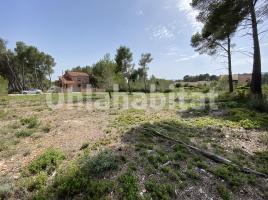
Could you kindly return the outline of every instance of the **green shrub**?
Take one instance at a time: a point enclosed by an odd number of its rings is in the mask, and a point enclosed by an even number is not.
[[[171,198],[174,194],[174,187],[170,184],[163,184],[165,183],[158,184],[157,182],[153,181],[147,181],[145,184],[145,189],[149,192],[151,199],[158,200],[167,200],[171,199]]]
[[[56,169],[62,160],[65,159],[65,156],[60,152],[56,150],[52,149],[48,149],[47,151],[31,162],[27,169],[31,174],[36,174],[42,171],[45,171],[49,173],[49,174]]]
[[[242,185],[248,182],[248,179],[246,175],[241,173],[237,168],[230,166],[219,166],[214,169],[214,174],[219,177],[223,179],[234,189],[236,189]]]
[[[268,112],[268,103],[265,96],[262,97],[264,98],[254,97],[250,97],[247,103],[248,107],[261,112]]]
[[[37,176],[25,178],[24,180],[24,184],[26,188],[30,191],[39,190],[45,187],[46,183],[48,179],[48,177],[47,173],[42,171],[43,172],[40,172]]]
[[[138,184],[138,180],[137,178],[132,171],[128,170],[127,172],[120,176],[118,180],[119,180],[119,191],[121,195],[121,198],[124,199],[130,200],[134,200],[138,199],[138,190],[139,192]]]
[[[21,123],[22,125],[26,125],[27,127],[27,128],[31,129],[35,128],[39,126],[39,122],[37,118],[35,117],[31,117],[27,118],[21,119]]]
[[[257,129],[261,127],[260,123],[257,121],[253,121],[249,119],[244,119],[239,121],[240,126],[246,129]]]
[[[33,130],[32,130],[27,129],[23,130],[16,132],[16,136],[20,138],[21,137],[28,137],[32,135],[34,133]]]
[[[88,157],[84,159],[83,170],[87,172],[87,174],[89,174],[93,176],[101,176],[106,172],[108,171],[117,169],[118,165],[118,160],[116,156],[112,153],[111,152],[106,150],[107,151],[103,151],[97,155],[91,158],[88,158]]]
[[[219,185],[217,188],[218,191],[220,195],[223,200],[230,200],[231,199],[231,195],[227,188],[223,185]]]
[[[259,152],[255,153],[254,159],[255,159],[257,166],[259,170],[260,171],[264,173],[268,174],[268,151],[263,151],[265,152]]]

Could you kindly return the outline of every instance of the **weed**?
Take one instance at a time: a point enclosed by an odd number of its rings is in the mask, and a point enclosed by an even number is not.
[[[108,171],[117,169],[118,165],[118,159],[114,154],[109,151],[105,150],[107,151],[103,151],[97,155],[89,159],[90,158],[85,158],[84,161],[84,170],[89,174],[93,176],[100,176],[104,174],[104,173]]]
[[[138,180],[137,178],[131,170],[128,170],[127,172],[120,176],[118,180],[119,182],[119,192],[122,199],[134,200],[138,199],[138,190],[139,192],[138,184]]]
[[[149,193],[150,199],[159,200],[167,200],[171,199],[171,198],[174,194],[174,186],[173,186],[170,184],[165,184],[163,183],[159,184],[155,181],[148,181],[145,183],[145,187],[146,189]]]
[[[186,174],[186,176],[194,180],[199,180],[200,178],[200,176],[193,170],[187,170],[185,174]]]
[[[45,187],[48,177],[47,173],[43,171],[41,171],[37,176],[33,177],[28,177],[24,179],[24,184],[26,188],[30,191],[39,190]]]
[[[49,173],[49,174],[56,169],[62,160],[65,159],[65,156],[60,152],[56,150],[52,149],[48,149],[47,151],[37,158],[31,162],[27,169],[28,170],[30,174],[36,174],[42,171],[45,171]]]
[[[218,166],[213,170],[215,175],[227,181],[231,188],[235,190],[236,189],[240,187],[242,185],[248,182],[248,179],[246,175],[241,173],[238,169],[232,166]]]
[[[22,125],[26,125],[27,127],[27,128],[31,129],[36,128],[39,126],[39,122],[37,118],[35,116],[33,117],[32,117],[21,119],[21,123]]]
[[[258,170],[259,170],[264,173],[268,174],[268,151],[263,151],[265,152],[257,152],[254,157],[254,159],[256,162],[256,163]]]
[[[23,130],[16,132],[16,135],[18,138],[23,137],[28,137],[32,135],[34,133],[33,130],[28,129],[24,129],[26,130]]]
[[[223,185],[219,185],[217,188],[218,191],[220,195],[223,200],[231,200],[231,195],[227,188],[225,188],[227,187]]]

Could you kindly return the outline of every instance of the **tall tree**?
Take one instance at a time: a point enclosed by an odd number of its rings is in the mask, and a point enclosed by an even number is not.
[[[6,47],[6,42],[0,38],[0,75],[7,79],[9,83],[9,90],[13,92],[15,91],[18,92],[31,87],[35,87],[43,90],[49,86],[48,83],[47,77],[51,77],[51,73],[53,73],[53,68],[55,65],[54,59],[49,55],[39,51],[36,47],[28,46],[22,42],[17,42],[14,51],[8,50]]]
[[[108,91],[110,99],[112,98],[112,96],[111,92],[113,89],[113,84],[115,80],[116,75],[115,73],[116,67],[116,63],[110,58],[110,54],[106,54],[102,59],[95,64],[94,64],[92,68],[92,72],[97,80],[97,83],[99,87],[105,88],[106,91]]]
[[[116,71],[122,74],[125,78],[127,80],[128,90],[129,93],[132,93],[131,88],[131,81],[133,81],[134,64],[132,63],[133,59],[133,55],[129,48],[125,46],[122,46],[117,49],[117,53],[115,57],[115,60],[117,64],[117,68]]]
[[[245,27],[250,26],[252,34],[253,42],[253,69],[252,76],[251,89],[252,93],[258,96],[262,96],[261,79],[261,57],[259,41],[258,23],[262,21],[261,18],[267,14],[268,0],[192,0],[192,6],[200,11],[198,18],[200,20],[206,19],[207,15],[212,7],[216,4],[222,4],[220,5],[228,4],[230,5],[228,13],[230,13],[229,19],[225,18],[218,23],[221,25],[226,23],[226,19],[230,21],[237,27],[243,23],[241,22],[245,22]],[[234,28],[234,33],[236,30]]]
[[[224,53],[224,57],[227,57],[228,65],[228,73],[229,91],[233,92],[232,67],[232,54],[231,50],[232,46],[231,39],[238,26],[237,22],[243,18],[245,14],[243,10],[241,12],[242,3],[238,2],[234,3],[233,0],[212,1],[208,0],[206,1],[198,0],[194,0],[192,4],[194,8],[198,8],[200,10],[200,14],[198,15],[197,19],[204,24],[201,34],[197,33],[192,38],[192,46],[200,53],[206,53],[212,55],[222,52]]]
[[[146,84],[148,74],[147,73],[148,69],[149,69],[147,65],[152,62],[153,59],[150,53],[145,53],[147,54],[143,54],[142,53],[141,58],[139,62],[139,65],[142,67],[143,71],[144,91],[146,94],[147,90],[147,82]]]

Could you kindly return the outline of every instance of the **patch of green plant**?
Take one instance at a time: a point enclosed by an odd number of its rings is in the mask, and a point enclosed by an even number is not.
[[[190,152],[189,152],[187,148],[186,148],[181,145],[177,145],[172,149],[175,151],[174,155],[174,159],[177,160],[183,160],[187,159],[187,156],[188,158]]]
[[[27,170],[29,173],[34,175],[41,172],[41,171],[45,171],[49,174],[55,170],[59,165],[61,162],[61,161],[65,159],[65,157],[60,151],[53,149],[48,149],[46,152],[41,155],[31,162],[27,168]]]
[[[193,180],[199,180],[200,178],[199,174],[198,174],[192,169],[188,169],[185,173],[187,177]]]
[[[162,164],[168,161],[168,158],[166,156],[162,156],[158,154],[155,153],[150,155],[149,154],[148,159],[149,163],[151,164],[156,168],[158,168],[159,163],[163,163]]]
[[[24,178],[23,183],[24,181],[23,185],[27,188],[27,190],[31,192],[35,190],[39,190],[45,187],[46,183],[48,179],[48,174],[46,172],[42,171],[39,174],[33,177],[30,177]]]
[[[120,199],[134,200],[139,199],[139,193],[138,195],[139,188],[138,183],[138,179],[135,175],[133,171],[129,170],[127,172],[123,174],[118,178],[119,184],[119,192],[121,197]]]
[[[94,159],[94,165],[88,165],[88,162],[78,162],[72,163],[66,168],[60,170],[57,174],[54,180],[52,185],[48,187],[43,191],[39,191],[35,198],[36,199],[75,199],[77,197],[84,199],[91,199],[96,200],[101,199],[105,199],[110,192],[114,190],[114,182],[100,177],[95,174],[92,175],[91,173],[95,172],[96,168],[94,171],[86,169],[88,166],[95,168],[96,158],[100,156],[97,155],[91,158],[89,157],[86,159]],[[109,164],[104,168],[105,163],[101,168],[101,172],[111,169],[111,165]],[[104,155],[102,153],[101,157]]]
[[[263,127],[267,127],[268,123],[268,115],[265,113],[260,113],[250,110],[246,108],[231,108],[230,111],[229,115],[227,118],[227,119],[238,123],[241,127],[243,127],[247,129],[257,129]]]
[[[26,130],[21,130],[15,133],[15,134],[18,138],[23,137],[27,137],[31,136],[34,132],[33,130],[29,129],[24,129]]]
[[[26,125],[28,129],[29,128],[30,129],[37,128],[39,125],[40,124],[38,120],[34,115],[33,117],[25,118],[20,120],[22,125]]]
[[[256,163],[258,170],[266,174],[268,174],[268,151],[263,151],[265,152],[259,152],[255,153],[254,157],[253,157]]]
[[[215,175],[223,179],[228,183],[231,188],[235,190],[236,189],[245,184],[248,183],[249,177],[246,175],[240,172],[238,168],[231,166],[227,166],[224,165],[216,167],[213,171]]]
[[[111,152],[107,150],[101,152],[95,156],[91,158],[86,157],[86,158],[83,159],[83,169],[89,174],[93,176],[102,176],[105,172],[117,169],[118,165],[118,159],[116,155],[115,155]]]
[[[219,193],[221,198],[224,200],[231,200],[231,194],[227,188],[226,187],[226,186],[221,184],[221,185],[218,186],[217,189]]]
[[[174,192],[175,190],[173,185],[165,183],[158,183],[155,181],[147,181],[145,184],[145,189],[148,191],[149,195],[150,198],[156,200],[167,200],[171,199],[171,198],[174,194]]]

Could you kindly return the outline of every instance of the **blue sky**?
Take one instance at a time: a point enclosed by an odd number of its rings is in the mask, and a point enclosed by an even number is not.
[[[190,0],[1,0],[0,25],[0,37],[8,41],[8,48],[14,48],[16,41],[24,41],[26,44],[35,46],[39,49],[53,56],[57,64],[55,68],[53,79],[55,79],[65,70],[80,65],[80,66],[89,65],[98,61],[105,54],[109,52],[113,58],[117,48],[121,45],[125,45],[131,48],[134,55],[134,60],[137,65],[141,53],[149,52],[153,54],[154,60],[150,65],[149,75],[153,74],[159,78],[176,79],[181,78],[187,74],[193,75],[202,73],[221,74],[226,73],[226,64],[223,58],[217,57],[211,57],[204,55],[198,55],[190,45],[190,39],[192,34],[200,29],[200,25],[195,20],[196,12],[192,10],[189,4]],[[240,53],[235,53],[233,57],[233,73],[250,73],[252,67],[251,58]],[[236,44],[235,50],[252,51],[252,42],[250,37],[239,37],[244,34],[242,32],[237,34],[234,40]],[[261,36],[261,44],[263,71],[268,71],[268,39],[267,34]],[[261,29],[266,28],[268,23],[261,25]]]

